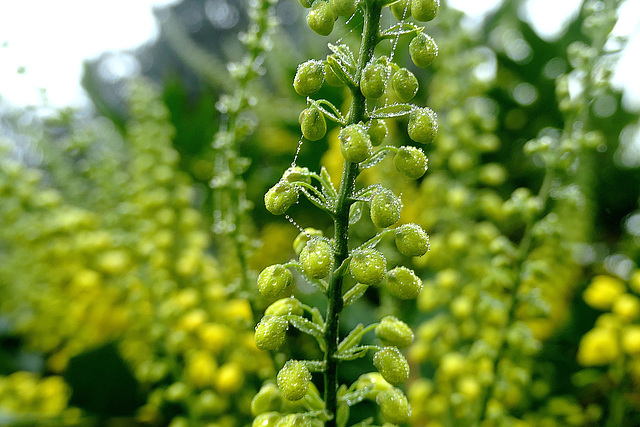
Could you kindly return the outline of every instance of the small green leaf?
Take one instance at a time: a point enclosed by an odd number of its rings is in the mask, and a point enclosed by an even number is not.
[[[335,122],[340,124],[344,126],[346,123],[346,119],[342,115],[338,109],[330,102],[324,99],[314,100],[308,97],[308,102],[310,103],[324,114],[324,116],[330,119]],[[324,108],[326,105],[329,109]]]
[[[324,339],[324,328],[322,328],[318,325],[306,319],[299,316],[293,315],[289,315],[287,316],[283,316],[291,325],[302,332],[306,333],[314,337],[317,341],[323,352],[326,350],[326,343]]]
[[[336,358],[340,358],[343,360],[353,360],[364,357],[370,349],[371,350],[378,351],[380,348],[380,346],[372,345],[359,345],[354,347],[342,354],[339,353],[335,355]],[[366,331],[370,328],[366,328],[365,331]]]
[[[300,188],[301,192],[307,197],[307,199],[320,209],[330,213],[333,211],[331,206],[329,206],[321,193],[316,189],[315,191],[311,190],[308,185],[303,185],[300,183],[296,183],[297,187]]]
[[[355,347],[348,351],[344,353],[337,353],[333,356],[337,359],[348,361],[356,360],[356,359],[364,357],[370,348],[362,346],[363,347]]]
[[[398,103],[390,106],[380,108],[375,110],[371,112],[369,116],[371,119],[380,118],[385,118],[398,117],[410,114],[413,109],[417,108],[413,105],[409,104]]]
[[[344,352],[350,349],[359,343],[362,338],[364,329],[363,324],[360,323],[348,334],[338,346],[338,352]]]
[[[323,360],[306,360],[305,363],[307,367],[307,369],[311,372],[324,372],[326,369],[326,362]],[[316,395],[317,393],[317,389],[315,389],[315,385],[313,387],[315,390]]]
[[[352,427],[367,427],[371,426],[374,420],[373,417],[370,417],[362,421],[351,426]]]
[[[330,176],[328,172],[324,166],[321,166],[320,177],[322,181],[323,187],[323,191],[327,196],[328,199],[337,199],[337,192],[334,186]]]
[[[334,45],[329,42],[328,46],[331,51],[335,54],[337,58],[354,68],[355,68],[355,59],[353,54],[349,46],[345,44]]]
[[[365,202],[361,201],[357,201],[350,206],[349,217],[349,225],[352,225],[356,223],[361,219],[362,215],[362,210],[365,204]]]
[[[347,423],[349,418],[350,410],[349,405],[346,403],[342,403],[338,405],[336,417],[336,422],[338,427],[345,427]]]
[[[303,332],[311,335],[317,337],[323,337],[324,331],[318,325],[300,316],[294,315],[286,315],[285,318],[291,325]]]
[[[409,22],[403,22],[395,25],[381,32],[380,37],[382,39],[394,39],[397,37],[410,34],[417,34],[422,32],[423,28]]]
[[[383,189],[382,185],[380,184],[373,184],[362,189],[356,193],[353,197],[354,199],[362,201],[369,201],[372,195],[377,192]]]
[[[308,391],[304,398],[307,407],[313,410],[322,411],[325,409],[324,401],[320,395],[314,383],[310,382]],[[309,365],[311,361],[307,361],[307,366],[310,372],[321,372],[313,369]],[[318,361],[314,363],[319,363]]]
[[[357,283],[343,295],[343,302],[344,306],[350,305],[364,295],[366,291],[369,287],[369,285],[360,283]]]
[[[383,148],[378,150],[368,159],[364,162],[360,164],[359,169],[362,170],[372,167],[380,163],[391,150]]]
[[[346,64],[345,62],[335,58],[334,56],[327,56],[327,62],[331,70],[337,77],[348,85],[352,87],[358,86],[353,75],[355,68]]]
[[[312,321],[323,329],[324,329],[325,325],[324,320],[318,308],[314,306],[311,310]]]
[[[371,397],[371,386],[366,388],[360,389],[355,391],[349,392],[339,399],[340,402],[342,402],[348,406],[353,406],[356,404],[361,402],[366,399]]]

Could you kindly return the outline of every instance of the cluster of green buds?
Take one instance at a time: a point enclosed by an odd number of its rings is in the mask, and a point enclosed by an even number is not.
[[[431,378],[422,378],[412,383],[408,391],[409,400],[414,408],[414,422],[438,425],[517,425],[524,419],[534,425],[547,425],[529,414],[521,419],[524,408],[537,406],[553,392],[553,375],[546,375],[536,363],[536,356],[543,344],[560,326],[578,282],[581,267],[572,255],[588,235],[585,212],[584,178],[590,149],[603,148],[606,138],[589,123],[590,98],[605,94],[594,59],[602,56],[581,43],[572,45],[568,53],[570,63],[578,69],[555,80],[559,107],[564,113],[564,127],[559,129],[537,128],[538,135],[524,144],[524,151],[535,165],[545,168],[542,184],[538,190],[510,187],[508,163],[482,163],[490,152],[499,152],[501,130],[497,130],[500,106],[487,93],[491,90],[500,90],[502,83],[493,79],[477,80],[466,71],[483,61],[483,54],[461,33],[440,45],[444,55],[451,53],[442,72],[437,72],[432,81],[433,106],[441,116],[441,131],[430,157],[431,173],[422,182],[416,200],[420,201],[420,210],[409,204],[408,211],[419,213],[413,219],[431,234],[432,251],[414,262],[418,272],[428,277],[418,300],[418,308],[426,314],[426,320],[416,328],[416,340],[408,352],[409,361],[435,373]],[[611,344],[613,335],[600,329],[596,334],[587,334],[579,360],[590,365],[605,363],[619,353]],[[596,420],[592,408],[575,416],[575,406],[555,401],[551,412],[562,408],[568,421],[548,425],[585,425]],[[568,81],[579,77],[584,90],[570,98]],[[573,108],[562,108],[571,99],[575,104]],[[504,119],[508,126],[513,110]],[[599,354],[595,348],[607,348]]]
[[[438,129],[436,114],[432,109],[407,103],[416,95],[419,85],[415,74],[391,60],[399,37],[410,37],[409,52],[415,66],[426,67],[437,57],[437,46],[423,28],[404,20],[412,16],[421,22],[435,18],[440,2],[431,0],[394,1],[376,0],[317,0],[300,2],[309,9],[306,22],[320,35],[330,35],[339,16],[363,15],[361,44],[357,55],[347,43],[329,44],[330,53],[324,60],[309,60],[299,65],[293,83],[296,93],[307,98],[308,107],[299,115],[303,143],[325,138],[331,120],[339,126],[338,139],[343,162],[341,184],[337,189],[324,166],[319,174],[294,164],[265,195],[265,206],[274,216],[293,212],[301,194],[333,219],[334,237],[312,228],[303,229],[292,245],[298,257],[292,261],[267,267],[258,276],[258,289],[265,298],[278,298],[299,279],[305,281],[327,296],[328,306],[325,314],[291,296],[279,299],[266,309],[265,315],[256,328],[255,345],[264,350],[278,351],[285,342],[288,328],[292,327],[314,337],[323,355],[322,360],[288,360],[277,375],[277,385],[269,383],[255,397],[252,407],[255,417],[254,426],[287,426],[297,422],[344,427],[349,419],[350,407],[367,399],[376,402],[384,420],[396,424],[408,422],[411,414],[409,403],[401,388],[409,379],[409,365],[402,352],[413,340],[413,331],[404,321],[390,315],[368,326],[360,324],[343,338],[339,334],[339,320],[342,310],[359,299],[371,286],[400,300],[416,299],[424,285],[413,270],[401,265],[391,266],[377,245],[387,237],[394,239],[398,253],[408,257],[424,256],[429,249],[429,235],[416,223],[399,224],[403,204],[400,196],[379,184],[357,188],[356,179],[361,172],[377,165],[389,154],[394,154],[393,163],[404,179],[417,180],[427,172],[427,158],[422,148],[413,145],[397,147],[388,141],[386,119],[408,116],[407,136],[416,143],[427,144],[433,141]],[[378,372],[364,375],[351,385],[340,383],[338,364],[367,356],[373,352],[373,365]],[[346,87],[352,94],[350,110],[344,114],[328,100],[311,98],[325,84]],[[349,228],[363,219],[368,207],[370,224],[378,232],[363,244],[353,245]],[[400,22],[385,30],[379,29],[383,7],[391,6]],[[385,39],[394,43],[390,55],[374,56],[374,48]],[[313,373],[322,374],[324,395],[322,399],[312,381]],[[363,344],[364,335],[373,330],[381,344]]]
[[[81,423],[81,410],[67,407],[71,389],[60,376],[41,377],[33,372],[23,371],[18,371],[8,375],[0,376],[0,413],[2,413],[2,424],[7,425],[20,425],[52,423],[58,422],[62,424],[74,425]]]
[[[228,256],[222,263],[230,267],[225,272],[229,279],[239,291],[248,291],[250,271],[247,259],[255,245],[247,231],[247,223],[252,203],[246,198],[246,184],[243,176],[250,165],[250,159],[239,155],[237,146],[253,132],[257,125],[256,119],[248,119],[248,111],[256,101],[250,86],[261,75],[265,73],[263,66],[264,54],[270,50],[272,43],[270,36],[276,26],[275,11],[276,0],[261,0],[249,3],[248,13],[250,20],[250,24],[246,32],[240,34],[239,38],[245,49],[245,54],[239,61],[230,63],[226,66],[235,85],[235,89],[231,95],[222,95],[216,105],[221,115],[221,125],[213,138],[212,145],[214,157],[213,164],[213,177],[209,183],[212,190],[213,212],[213,231],[219,237],[216,243],[223,249],[219,251],[221,257]],[[226,249],[230,243],[234,247]]]
[[[42,377],[22,371],[0,378],[0,424],[10,411],[10,425],[40,425],[52,423],[80,424],[81,410],[68,407],[71,388],[63,380],[77,355],[116,341],[119,353],[141,387],[147,390],[146,399],[135,415],[137,423],[184,426],[188,421],[202,425],[215,422],[222,426],[233,426],[250,416],[250,403],[255,391],[250,384],[273,375],[273,361],[254,345],[254,315],[249,300],[230,296],[215,259],[208,252],[209,232],[199,211],[192,207],[193,190],[190,178],[178,168],[178,154],[172,146],[173,127],[169,124],[169,113],[155,88],[148,82],[140,80],[129,85],[130,118],[121,134],[102,120],[70,125],[66,140],[44,139],[42,145],[47,151],[40,164],[29,165],[19,159],[11,143],[0,142],[0,222],[0,244],[3,248],[0,272],[0,311],[11,333],[19,337],[29,349],[42,355],[45,373],[56,373]],[[77,170],[78,161],[84,165],[82,171]]]

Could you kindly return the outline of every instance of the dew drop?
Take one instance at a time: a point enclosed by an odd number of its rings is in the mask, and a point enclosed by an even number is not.
[[[303,143],[303,138],[300,138],[299,142],[298,143],[297,148],[295,153],[294,158],[291,164],[291,167],[295,167],[296,165],[297,159]]]
[[[287,214],[284,214],[285,218],[292,224],[301,232],[305,233],[309,238],[311,237],[301,226],[296,223],[294,219]]]

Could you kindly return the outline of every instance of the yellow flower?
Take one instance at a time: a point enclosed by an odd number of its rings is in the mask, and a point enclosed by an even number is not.
[[[204,347],[214,353],[220,352],[228,342],[230,335],[228,327],[222,324],[216,323],[204,323],[198,330],[198,334]]]
[[[618,297],[614,303],[612,308],[612,312],[616,314],[623,320],[629,322],[637,319],[640,314],[640,299],[634,295],[629,293],[625,293]]]
[[[253,322],[253,315],[252,310],[250,304],[247,300],[241,299],[233,299],[228,301],[223,310],[223,317],[235,322],[242,321]]]
[[[459,375],[464,371],[465,367],[465,360],[462,354],[453,352],[446,354],[442,357],[439,372],[444,378],[450,378],[455,377]]]
[[[631,325],[624,328],[622,332],[622,336],[621,340],[622,350],[626,353],[636,355],[640,355],[640,325]]]
[[[38,390],[42,403],[41,410],[43,414],[50,415],[56,415],[61,413],[67,406],[67,400],[70,394],[70,389],[68,386],[60,376],[52,376],[42,379]]]
[[[460,378],[458,382],[458,390],[464,397],[470,401],[474,401],[479,398],[482,390],[480,385],[475,377],[468,375]]]
[[[98,260],[98,267],[106,273],[113,274],[120,274],[125,272],[129,267],[130,262],[130,258],[128,254],[123,250],[112,250],[103,254]]]
[[[626,291],[626,287],[622,281],[610,276],[600,275],[593,278],[591,282],[583,294],[583,298],[587,304],[594,308],[604,310],[610,309],[615,301]]]
[[[229,362],[220,367],[215,383],[216,389],[221,393],[228,394],[238,392],[244,386],[244,374],[242,368],[237,363]]]
[[[186,360],[187,362],[185,372],[191,384],[199,388],[213,385],[217,369],[217,364],[212,355],[205,351],[199,351]]]
[[[585,334],[580,341],[577,357],[578,363],[584,366],[590,366],[608,364],[613,362],[620,355],[620,351],[615,329],[596,327]]]
[[[602,313],[596,320],[595,325],[597,328],[614,329],[619,329],[621,326],[621,319],[617,316],[611,313]]]
[[[177,328],[190,332],[195,330],[205,323],[207,319],[207,315],[205,311],[201,308],[197,308],[191,310],[181,317],[181,319],[179,320]]]

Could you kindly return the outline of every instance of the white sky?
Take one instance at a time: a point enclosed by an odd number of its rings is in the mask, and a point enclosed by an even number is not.
[[[152,6],[173,3],[175,0],[0,0],[0,95],[15,105],[37,105],[41,103],[41,88],[46,88],[47,98],[52,106],[82,106],[87,100],[80,85],[83,60],[99,56],[102,52],[133,48],[154,38],[158,31],[152,11]],[[19,67],[24,67],[24,73],[18,74]]]
[[[134,48],[156,37],[158,31],[151,7],[177,2],[174,0],[0,0],[0,96],[14,105],[39,105],[42,101],[42,89],[45,88],[48,101],[54,107],[72,106],[81,107],[88,102],[80,84],[83,60],[98,57],[102,52]],[[623,56],[614,80],[625,87],[625,104],[640,110],[640,81],[637,77],[637,71],[640,67],[640,0],[627,0],[618,29],[619,34],[634,34],[626,50],[635,53]],[[525,8],[532,22],[542,36],[550,36],[562,29],[572,11],[582,0],[529,0]],[[482,14],[499,4],[500,0],[448,0],[450,4],[474,15]],[[126,59],[114,65],[127,68]],[[217,2],[226,0],[207,0]]]

